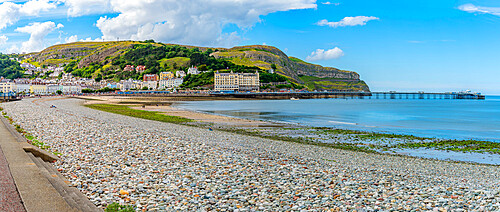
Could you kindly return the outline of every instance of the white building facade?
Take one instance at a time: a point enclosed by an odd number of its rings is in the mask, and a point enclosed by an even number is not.
[[[19,94],[28,94],[30,93],[30,89],[31,85],[30,84],[26,84],[16,83],[16,93]]]
[[[146,81],[142,82],[142,87],[146,87],[150,90],[156,90],[158,87],[158,81]]]
[[[217,91],[258,91],[260,86],[259,74],[258,72],[252,73],[233,73],[233,70],[229,73],[220,73],[217,71],[214,75],[214,90]]]
[[[51,85],[47,85],[47,93],[50,94],[56,94],[58,90],[61,90],[62,93],[62,89],[60,85],[54,84],[49,84]]]
[[[80,94],[82,91],[82,87],[79,85],[63,85],[62,88],[62,92],[65,94]]]
[[[200,72],[197,67],[192,66],[192,68],[191,66],[188,70],[188,73],[186,74],[190,74],[195,75],[200,74]]]
[[[183,83],[183,79],[181,78],[173,78],[175,79],[161,80],[159,82],[159,89],[168,89],[178,87]]]
[[[14,92],[18,89],[16,89],[16,84],[13,82],[0,82],[0,92],[5,93]]]

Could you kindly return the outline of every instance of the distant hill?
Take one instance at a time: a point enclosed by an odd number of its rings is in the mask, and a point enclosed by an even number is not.
[[[275,68],[275,73],[279,76],[269,75],[263,77],[268,81],[285,80],[290,82],[293,87],[298,88],[304,86],[311,90],[335,89],[340,90],[369,91],[368,86],[362,81],[357,73],[338,69],[311,64],[294,57],[290,57],[276,47],[261,45],[241,46],[228,49],[224,48],[213,48],[157,43],[153,41],[118,41],[114,42],[79,42],[52,46],[42,51],[25,55],[32,58],[25,61],[38,66],[65,66],[65,72],[70,72],[77,76],[93,78],[98,80],[107,79],[117,81],[123,79],[134,78],[139,79],[144,73],[158,73],[162,71],[170,71],[185,70],[192,65],[197,66],[203,71],[216,71],[228,68],[238,72],[245,72],[258,71],[265,75],[270,68]],[[145,65],[147,70],[141,73],[135,71],[127,72],[122,71],[126,65]],[[197,79],[196,87],[210,86],[213,81],[207,73],[206,79]],[[186,83],[185,87],[195,87]]]

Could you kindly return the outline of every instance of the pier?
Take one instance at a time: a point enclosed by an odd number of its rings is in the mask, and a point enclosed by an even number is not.
[[[120,92],[105,94],[104,95],[142,96],[147,97],[155,97],[187,98],[192,97],[234,99],[288,99],[293,98],[304,99],[327,98],[338,98],[381,99],[467,99],[474,100],[485,99],[485,96],[477,93],[454,92],[440,93],[410,92],[362,92],[340,91],[310,92],[187,92],[175,93],[167,91],[139,91],[135,92]]]
[[[371,92],[370,98],[381,99],[475,99],[479,100],[481,99],[485,99],[485,96],[478,93],[462,92],[456,92],[436,93],[414,92]]]

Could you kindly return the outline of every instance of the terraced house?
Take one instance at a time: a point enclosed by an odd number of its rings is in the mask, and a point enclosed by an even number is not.
[[[174,74],[173,73],[169,71],[170,72],[161,72],[160,75],[160,80],[168,80],[174,78]]]

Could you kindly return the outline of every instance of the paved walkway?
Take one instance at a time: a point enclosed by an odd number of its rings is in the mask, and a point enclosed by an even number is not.
[[[18,192],[10,171],[7,161],[5,157],[1,148],[0,149],[0,211],[7,212],[24,212],[25,209],[22,203],[21,198]],[[2,126],[4,124],[0,123]]]
[[[49,181],[42,174],[40,170],[30,158],[23,149],[20,142],[13,136],[2,121],[0,121],[0,149],[2,150],[0,156],[0,212],[9,211],[45,212],[60,211],[74,211],[55,189]]]

